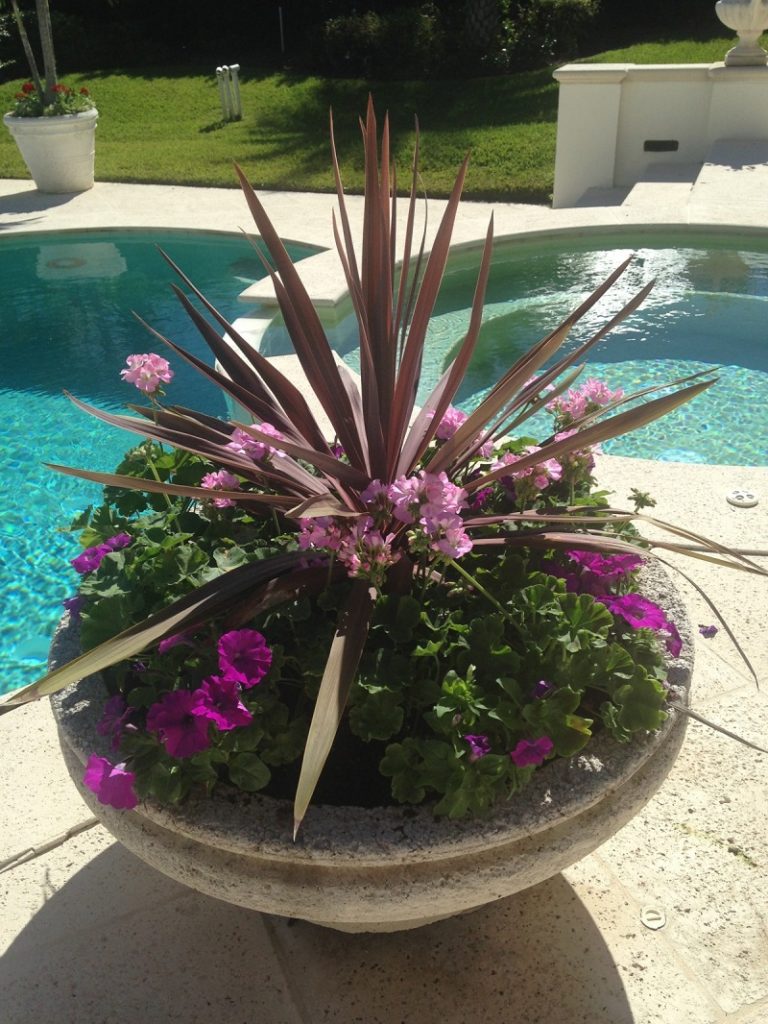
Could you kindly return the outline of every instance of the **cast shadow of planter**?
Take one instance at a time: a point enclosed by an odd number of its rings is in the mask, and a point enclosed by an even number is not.
[[[636,1022],[614,959],[592,917],[565,878],[559,875],[537,886],[470,913],[420,929],[392,934],[343,934],[298,921],[270,919],[284,966],[306,1020],[372,1024],[465,1024],[480,1020],[493,1024],[632,1024]]]
[[[29,214],[42,213],[55,207],[64,205],[78,196],[81,192],[59,193],[43,193],[35,189],[30,190],[26,189],[10,195],[3,196],[0,200],[0,215],[5,216],[13,214]],[[12,221],[6,221],[0,224],[0,230],[18,224],[35,222],[30,218],[24,218],[24,220]]]
[[[483,1019],[491,1024],[567,1024],[586,1019],[592,1024],[631,1024],[634,1020],[614,959],[588,911],[562,876],[478,911],[411,932],[380,935],[339,933],[302,922],[260,915],[195,893],[148,867],[115,843],[58,887],[41,858],[35,870],[48,898],[7,949],[0,968],[5,1024],[164,1024],[168,1022],[232,1024],[257,1021],[272,1024],[324,1021],[393,1024],[444,1021],[448,1024]],[[61,850],[77,849],[77,840],[56,852],[58,870],[66,862]]]

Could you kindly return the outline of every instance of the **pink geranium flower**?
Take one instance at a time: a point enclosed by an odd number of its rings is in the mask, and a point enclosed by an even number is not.
[[[89,757],[83,779],[85,786],[95,793],[100,803],[119,809],[131,809],[137,806],[139,801],[134,789],[136,774],[127,770],[124,763],[114,765],[106,758],[94,754]]]
[[[121,371],[121,377],[127,382],[133,384],[141,391],[147,394],[154,394],[159,390],[161,383],[169,383],[174,375],[167,360],[154,353],[145,353],[129,355],[126,361],[128,368]]]
[[[620,400],[623,396],[623,389],[612,391],[605,383],[594,378],[589,378],[580,388],[569,390],[565,395],[561,395],[547,403],[545,408],[554,414],[558,423],[568,426],[588,413],[594,412],[614,401]]]
[[[239,454],[244,455],[256,462],[262,461],[268,456],[285,458],[285,452],[257,439],[241,428],[235,428],[232,433],[231,438],[226,447]],[[284,435],[268,422],[253,424],[254,429],[279,441],[284,439]]]
[[[264,637],[260,632],[250,629],[232,630],[221,636],[218,643],[219,667],[222,678],[240,684],[247,689],[259,684],[270,668],[272,660],[272,653]]]
[[[394,534],[384,535],[374,527],[373,519],[368,515],[357,520],[344,536],[338,551],[338,558],[346,568],[349,576],[370,579],[375,585],[382,585],[387,568],[399,559],[399,552],[391,550]]]
[[[306,518],[299,520],[299,531],[298,542],[301,550],[306,550],[312,548],[326,548],[332,551],[338,551],[344,538],[344,531],[333,517],[317,517],[312,519]]]
[[[214,490],[237,490],[241,487],[238,479],[232,474],[226,470],[222,470],[206,474],[202,477],[201,484],[203,488]],[[233,507],[235,504],[234,500],[227,498],[215,498],[211,500],[215,507],[222,508]]]
[[[469,417],[466,413],[450,405],[443,415],[434,435],[440,440],[446,441],[450,439]]]

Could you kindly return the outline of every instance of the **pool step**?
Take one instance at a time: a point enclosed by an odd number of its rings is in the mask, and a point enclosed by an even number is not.
[[[637,209],[657,209],[661,207],[684,208],[689,200],[691,192],[700,169],[700,164],[684,164],[658,163],[648,167],[640,179],[632,186],[622,204],[622,208]]]
[[[768,139],[743,140],[739,139],[721,139],[714,143],[708,153],[695,182],[689,202],[691,215],[695,217],[702,211],[707,211],[708,219],[712,221],[712,211],[722,211],[722,220],[732,219],[734,209],[750,214],[750,218],[755,224],[768,214]]]

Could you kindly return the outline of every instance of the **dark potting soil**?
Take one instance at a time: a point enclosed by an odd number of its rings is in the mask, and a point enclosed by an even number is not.
[[[378,766],[384,754],[387,744],[383,742],[364,742],[351,733],[347,725],[343,723],[339,730],[313,796],[313,804],[323,804],[335,806],[355,806],[369,808],[395,805],[396,801],[391,797],[390,780],[380,775]],[[299,776],[300,763],[290,765],[272,769],[272,779],[264,791],[267,795],[293,801]]]

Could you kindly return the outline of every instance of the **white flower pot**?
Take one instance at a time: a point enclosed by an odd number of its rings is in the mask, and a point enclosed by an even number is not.
[[[82,781],[84,766],[91,752],[114,758],[107,740],[96,732],[107,694],[99,676],[91,676],[53,697],[53,707],[66,766],[89,808],[121,843],[156,869],[201,892],[250,909],[305,920],[347,932],[388,932],[410,929],[471,910],[540,883],[590,853],[623,826],[647,803],[669,773],[684,738],[686,717],[672,711],[660,729],[621,746],[605,733],[595,737],[584,754],[557,760],[536,772],[527,788],[483,818],[454,821],[435,819],[428,806],[365,808],[312,805],[296,842],[292,843],[293,808],[288,801],[221,788],[209,799],[192,799],[179,808],[165,808],[148,800],[129,812],[102,805]],[[683,657],[669,664],[669,681],[679,702],[686,705],[691,676],[693,643],[685,610],[669,579],[650,573],[653,584],[642,591],[662,603],[677,624],[684,641]],[[52,644],[51,668],[79,654],[77,631],[64,618]]]
[[[95,132],[99,111],[93,109],[77,114],[30,118],[4,114],[3,121],[15,140],[39,191],[47,193],[64,193],[85,191],[94,185]]]

